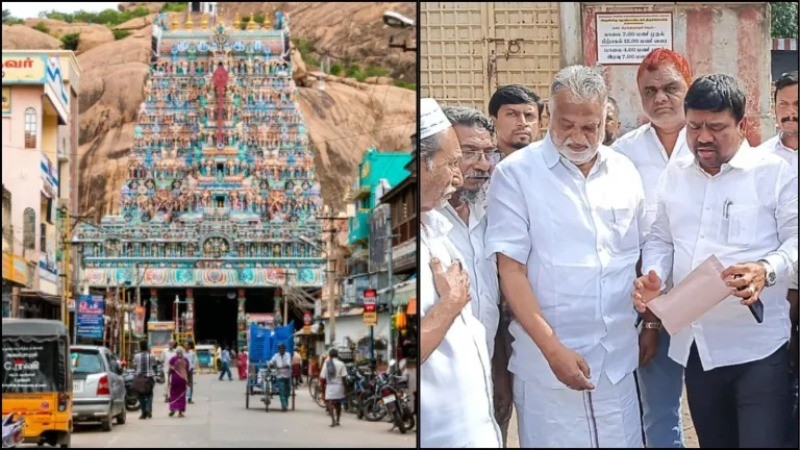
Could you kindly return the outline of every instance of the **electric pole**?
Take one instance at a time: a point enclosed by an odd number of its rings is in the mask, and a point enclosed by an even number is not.
[[[335,277],[333,267],[334,263],[333,259],[334,237],[335,233],[339,231],[336,227],[335,221],[339,217],[319,217],[323,220],[331,220],[330,227],[326,230],[323,225],[322,233],[327,233],[329,237],[328,242],[328,248],[326,252],[326,273],[328,276],[328,308],[329,316],[330,343],[333,347],[335,343],[336,307],[336,300],[334,292],[335,284]]]

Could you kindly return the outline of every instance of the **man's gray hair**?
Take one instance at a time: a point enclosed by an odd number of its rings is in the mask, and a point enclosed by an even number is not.
[[[436,153],[441,149],[441,145],[439,141],[439,138],[442,132],[440,132],[424,138],[419,141],[419,155],[427,171],[433,170],[433,159]]]
[[[592,68],[580,65],[573,65],[560,70],[556,75],[551,85],[549,103],[549,107],[551,114],[554,109],[554,99],[557,92],[562,89],[567,89],[571,95],[572,99],[587,102],[597,102],[605,106],[608,98],[608,91],[603,77],[599,68]]]
[[[448,120],[454,125],[460,125],[470,127],[477,127],[486,129],[491,136],[494,132],[494,127],[492,121],[477,109],[464,106],[444,106],[442,109]]]

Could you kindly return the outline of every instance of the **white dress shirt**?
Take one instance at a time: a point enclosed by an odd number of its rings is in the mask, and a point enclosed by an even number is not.
[[[513,153],[496,166],[490,185],[487,213],[486,254],[501,253],[527,266],[528,279],[545,318],[562,344],[582,355],[590,366],[592,383],[597,386],[603,371],[614,385],[636,368],[638,363],[638,339],[635,327],[636,315],[630,297],[640,246],[643,241],[644,195],[640,177],[630,160],[606,146],[600,146],[597,159],[588,176],[584,177],[577,167],[559,154],[548,134],[545,139]],[[526,381],[534,381],[551,388],[569,389],[554,376],[542,352],[515,319],[509,327],[514,339],[509,369]]]
[[[760,298],[764,305],[764,321],[759,325],[746,306],[741,305],[738,297],[730,296],[682,331],[671,337],[669,357],[686,367],[692,342],[696,342],[699,356],[704,370],[759,360],[773,353],[789,339],[789,305],[785,298],[788,278],[798,258],[798,213],[797,174],[782,160],[769,153],[755,151],[744,141],[736,154],[714,177],[701,169],[693,155],[682,158],[669,165],[661,177],[657,193],[658,210],[656,219],[643,249],[643,273],[653,270],[663,279],[671,273],[676,285],[713,253],[726,268],[732,264],[766,259],[777,273],[777,284],[761,291]]]
[[[494,418],[493,397],[490,362],[486,345],[484,327],[474,316],[470,307],[465,307],[450,327],[441,343],[420,366],[420,433],[421,447],[501,447],[502,442],[499,428]],[[447,236],[452,224],[436,210],[422,213],[420,267],[421,317],[440,300],[434,285],[433,275],[429,265],[433,257],[440,259],[442,269],[446,271],[455,259],[463,259],[449,241]]]
[[[686,143],[685,135],[686,131],[685,126],[679,133],[671,156],[668,155],[663,145],[660,141],[652,124],[648,123],[626,134],[612,144],[612,148],[626,156],[631,160],[641,176],[645,197],[645,217],[644,232],[648,234],[656,215],[656,190],[659,177],[670,161],[691,153]]]
[[[495,337],[499,322],[499,286],[496,260],[494,256],[487,258],[484,251],[484,236],[486,228],[485,209],[479,205],[470,205],[469,224],[465,224],[453,207],[449,203],[439,210],[450,222],[453,226],[448,234],[449,239],[463,257],[469,271],[470,283],[471,305],[474,316],[484,325],[489,358],[493,357]]]
[[[797,172],[798,170],[798,151],[785,146],[780,139],[781,134],[780,133],[761,144],[758,149],[771,152],[779,156],[788,162],[791,167]],[[788,285],[790,289],[798,289],[798,266],[795,262],[794,269],[794,276],[790,278]]]

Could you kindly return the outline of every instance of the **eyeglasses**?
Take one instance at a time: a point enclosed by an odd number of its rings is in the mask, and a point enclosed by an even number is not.
[[[482,157],[491,164],[497,164],[502,158],[502,153],[497,149],[485,152],[483,151],[462,151],[462,159],[465,163],[472,164],[478,162]]]

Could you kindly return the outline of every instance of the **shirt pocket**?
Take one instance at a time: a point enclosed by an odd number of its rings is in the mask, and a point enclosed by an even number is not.
[[[760,205],[754,204],[749,205],[729,205],[727,212],[727,217],[723,217],[723,226],[725,230],[724,236],[728,245],[743,246],[749,246],[754,242],[757,232],[759,214],[761,210]]]
[[[635,219],[636,208],[628,207],[613,207],[606,210],[604,216],[612,233],[611,248],[616,253],[628,253],[632,251],[638,251],[639,247],[639,234],[638,223]]]

